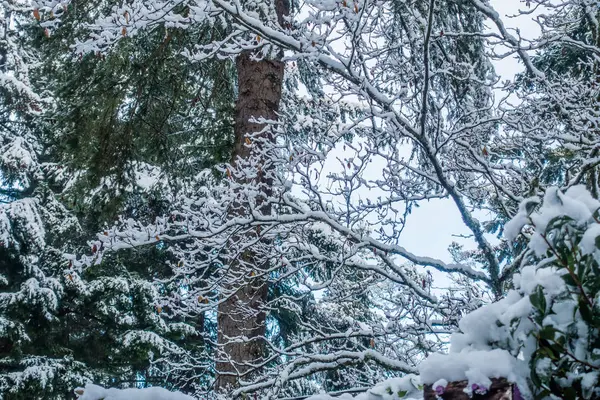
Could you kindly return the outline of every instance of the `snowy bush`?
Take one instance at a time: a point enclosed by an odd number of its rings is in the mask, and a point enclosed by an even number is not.
[[[522,233],[530,241],[519,273],[513,278],[514,288],[501,300],[483,307],[465,316],[459,323],[460,332],[453,334],[449,355],[433,354],[420,366],[421,380],[436,387],[445,381],[469,380],[468,387],[489,387],[491,378],[505,378],[517,384],[524,396],[533,398],[600,399],[600,309],[598,305],[600,284],[600,220],[597,215],[600,204],[583,186],[574,186],[563,192],[555,187],[547,190],[542,203],[532,197],[522,202],[519,212],[506,226],[505,235],[511,241]]]

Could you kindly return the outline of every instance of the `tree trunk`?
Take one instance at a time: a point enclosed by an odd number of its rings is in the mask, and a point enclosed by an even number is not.
[[[259,194],[260,198],[254,200],[261,212],[268,214],[272,211],[270,205],[262,201],[271,195],[273,180],[271,176],[272,172],[256,152],[260,149],[260,142],[254,140],[251,146],[246,146],[246,135],[259,132],[266,127],[262,124],[251,122],[251,119],[263,118],[276,121],[281,97],[284,69],[284,64],[280,58],[255,61],[251,59],[252,53],[245,51],[237,57],[236,64],[238,79],[238,94],[234,127],[235,145],[232,157],[232,165],[258,156],[259,173],[252,183],[260,186]],[[259,338],[265,335],[265,312],[261,306],[266,299],[268,291],[268,283],[256,277],[250,280],[250,284],[226,288],[236,292],[218,306],[218,344],[229,361],[217,363],[217,379],[214,390],[224,393],[239,386],[240,375],[246,374],[253,369],[248,364],[261,358],[265,343]],[[257,270],[261,270],[264,263],[260,255],[250,248],[229,267],[233,275],[238,275],[244,271],[248,265],[255,265]],[[279,23],[283,24],[283,16],[289,13],[289,5],[287,0],[275,0]],[[260,133],[261,139],[271,143],[275,140],[271,131]],[[235,205],[235,214],[243,214],[245,207],[244,203]],[[246,337],[247,341],[230,343],[228,339]],[[253,235],[261,235],[258,228]]]

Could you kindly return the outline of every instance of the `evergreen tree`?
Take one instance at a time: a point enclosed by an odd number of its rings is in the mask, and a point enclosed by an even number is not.
[[[268,398],[311,393],[320,388],[341,392],[388,377],[416,372],[416,364],[431,352],[439,350],[462,314],[480,305],[487,295],[501,299],[526,256],[524,241],[494,245],[485,233],[500,233],[525,197],[537,194],[553,183],[572,186],[586,179],[596,186],[596,89],[590,79],[595,68],[595,43],[573,31],[573,23],[586,18],[592,37],[595,15],[584,1],[565,2],[546,22],[550,33],[535,48],[571,43],[592,55],[580,57],[584,72],[558,75],[544,71],[544,55],[532,60],[522,42],[509,33],[486,0],[431,0],[426,2],[316,1],[303,4],[288,17],[285,2],[185,1],[135,1],[125,4],[102,3],[72,19],[51,0],[37,11],[46,36],[60,37],[62,28],[79,35],[73,65],[61,60],[56,71],[83,82],[89,74],[103,79],[81,92],[77,83],[62,78],[46,85],[67,100],[55,108],[60,128],[44,130],[50,139],[49,154],[68,167],[54,182],[74,210],[85,215],[85,231],[99,230],[88,254],[69,257],[77,284],[88,273],[104,292],[121,293],[99,301],[112,340],[98,340],[98,348],[123,353],[132,350],[140,356],[126,370],[114,370],[123,376],[139,373],[154,347],[167,350],[154,365],[176,385],[238,398],[254,391]],[[219,74],[195,82],[208,102],[206,122],[221,121],[233,146],[233,159],[195,151],[213,140],[204,138],[190,151],[193,127],[208,128],[171,113],[166,98],[190,99],[188,86],[153,84],[142,72],[182,74],[171,82],[189,82],[179,64],[218,65],[217,58],[237,57],[225,76],[237,75],[237,106],[231,115],[211,103]],[[453,245],[454,264],[415,254],[402,246],[402,233],[414,206],[431,199],[447,199],[454,205],[477,249],[469,253]],[[498,82],[486,53],[485,17],[495,23],[501,43],[520,56],[529,72],[518,92],[526,102],[510,110],[504,100],[496,111],[492,93]],[[120,290],[126,271],[135,271],[140,284],[130,291]],[[188,157],[210,161],[189,172],[177,164]],[[128,300],[151,280],[151,293],[140,302]],[[433,285],[432,268],[453,282],[440,288]],[[192,349],[167,339],[169,335],[192,338]],[[308,86],[309,98],[298,96],[294,78]],[[562,162],[556,144],[564,144],[574,155]],[[132,315],[122,323],[109,323],[130,306]],[[213,104],[232,105],[234,88]],[[162,131],[184,133],[173,140],[152,136]],[[142,186],[142,176],[156,180],[153,192]],[[139,322],[156,321],[146,335],[139,330]],[[55,65],[45,65],[39,77],[52,77]],[[486,221],[480,220],[480,210],[491,211]],[[115,215],[122,216],[116,223],[103,225]],[[81,62],[83,76],[72,73]],[[214,169],[200,169],[222,160]],[[103,279],[117,270],[120,277]],[[135,315],[137,303],[146,311]],[[153,262],[138,258],[140,251]]]
[[[0,176],[1,180],[0,229],[0,395],[10,399],[42,397],[42,393],[50,393],[49,398],[69,396],[72,387],[86,373],[82,365],[62,350],[59,342],[55,341],[62,333],[56,324],[60,310],[59,305],[65,290],[65,261],[62,255],[66,249],[62,241],[78,229],[77,221],[58,201],[49,187],[42,159],[43,143],[36,123],[48,105],[48,99],[39,95],[31,83],[30,68],[38,61],[23,32],[30,25],[19,9],[19,2],[6,1],[1,4],[2,40],[0,44],[1,64],[0,79],[3,83],[0,92],[0,107],[2,115],[0,134]]]
[[[442,301],[430,292],[430,279],[413,265],[426,266],[480,280],[499,297],[502,291],[500,264],[480,222],[472,216],[473,205],[484,202],[497,186],[472,165],[487,164],[473,149],[482,149],[495,128],[489,109],[494,76],[485,57],[481,40],[482,18],[469,2],[434,2],[418,7],[388,3],[381,9],[370,3],[310,4],[310,19],[297,21],[275,21],[277,8],[271,3],[255,11],[252,4],[230,8],[227,2],[213,2],[183,18],[177,10],[159,17],[154,11],[171,5],[168,1],[148,5],[138,1],[131,9],[148,30],[174,19],[192,28],[208,15],[215,26],[230,18],[235,27],[226,43],[212,42],[196,50],[199,58],[219,52],[241,54],[238,64],[246,63],[244,96],[263,96],[268,105],[252,102],[238,112],[245,116],[269,116],[250,124],[248,136],[237,130],[236,143],[243,157],[221,168],[225,179],[207,179],[180,199],[173,216],[165,215],[152,225],[139,220],[121,224],[96,243],[104,250],[154,245],[159,238],[167,238],[180,261],[179,279],[206,280],[185,293],[179,313],[206,311],[230,305],[229,329],[222,330],[216,354],[209,355],[219,366],[228,363],[228,382],[217,386],[233,385],[232,397],[261,389],[267,397],[314,391],[310,381],[345,375],[327,388],[345,390],[361,381],[415,371],[416,354],[437,349],[427,337],[448,332],[458,310],[469,309],[459,289]],[[435,198],[452,198],[479,246],[483,271],[465,264],[451,264],[415,255],[398,245],[404,218],[417,201]],[[294,53],[301,75],[325,67],[318,75],[313,72],[311,93],[324,96],[303,101],[293,94],[282,104],[278,117],[272,113],[278,101],[269,89],[280,80],[279,69],[265,76],[258,65],[267,66],[278,45]],[[380,317],[364,312],[373,304],[385,309],[380,292],[364,294],[358,282],[379,283],[383,278],[407,289],[397,293],[397,303],[407,307],[412,297],[414,314]],[[300,322],[289,344],[259,346],[269,334],[263,324],[272,310],[286,310]],[[127,24],[120,9],[97,21],[105,34],[80,45],[83,50],[114,48]],[[265,282],[299,287],[298,293],[269,298]],[[352,43],[352,52],[326,54],[340,34]],[[341,148],[340,171],[321,174],[324,162]],[[315,89],[317,77],[336,91],[329,99]],[[401,51],[381,54],[376,37]],[[365,104],[347,104],[346,94],[366,99]],[[406,161],[397,154],[401,145],[411,146]],[[318,291],[324,297],[311,308],[311,296]],[[76,260],[83,266],[94,262],[95,255]],[[263,62],[253,64],[247,59],[250,51]],[[446,29],[462,32],[454,36],[438,35]],[[371,161],[378,160],[376,173],[367,172]],[[320,242],[312,232],[321,232],[328,239]],[[369,193],[369,201],[360,197],[363,190]],[[263,174],[272,174],[271,180],[262,180]],[[288,69],[295,74],[294,60]],[[253,348],[250,356],[243,350]]]
[[[50,12],[7,5],[4,10],[4,79],[12,85],[3,86],[2,191],[6,206],[2,207],[3,269],[3,337],[0,393],[10,390],[10,398],[70,398],[74,387],[92,381],[121,386],[160,385],[193,391],[197,383],[181,383],[191,371],[176,371],[160,360],[188,357],[203,351],[203,341],[197,339],[205,328],[202,315],[185,322],[180,318],[162,319],[168,312],[159,299],[182,288],[157,284],[152,281],[173,275],[166,243],[147,250],[126,252],[84,271],[75,269],[63,255],[91,248],[84,242],[116,217],[136,217],[149,222],[167,209],[168,201],[202,169],[229,155],[231,131],[228,114],[232,104],[227,62],[196,64],[180,62],[180,49],[199,33],[174,29],[167,37],[156,33],[129,42],[107,59],[74,56],[69,46],[78,34],[76,21],[91,18],[111,2],[80,2]],[[54,27],[52,22],[60,15],[65,25]],[[34,54],[36,60],[22,58]]]

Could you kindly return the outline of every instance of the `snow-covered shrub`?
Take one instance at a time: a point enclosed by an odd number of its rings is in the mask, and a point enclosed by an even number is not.
[[[469,380],[468,386],[489,387],[491,378],[506,378],[517,385],[525,397],[535,398],[592,399],[600,398],[600,255],[600,203],[582,186],[574,186],[563,192],[555,187],[547,190],[542,203],[534,197],[523,201],[518,214],[505,226],[506,239],[513,240],[522,233],[528,239],[529,245],[519,271],[514,278],[514,288],[501,300],[483,307],[465,316],[459,323],[460,331],[452,335],[449,355],[433,354],[420,367],[422,383],[437,385],[444,381]]]

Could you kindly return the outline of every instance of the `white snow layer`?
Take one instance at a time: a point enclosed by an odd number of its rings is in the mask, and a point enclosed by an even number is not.
[[[335,397],[325,394],[318,394],[310,397],[306,400],[417,400],[423,399],[422,387],[418,376],[410,374],[400,378],[392,378],[382,382],[363,393],[353,396],[349,394],[344,394]],[[171,392],[163,388],[154,387],[142,389],[119,389],[111,388],[107,389],[97,385],[92,384],[88,384],[83,388],[79,388],[74,391],[79,395],[78,400],[194,400],[193,397],[177,392]]]
[[[548,223],[557,217],[565,216],[572,219],[582,226],[592,220],[594,212],[600,208],[600,201],[594,199],[584,185],[577,185],[569,188],[564,194],[557,187],[551,187],[546,190],[543,201],[543,206],[536,212],[529,214],[527,209],[530,204],[538,203],[539,200],[530,198],[522,202],[519,211],[515,217],[505,225],[504,230],[505,237],[509,240],[514,240],[519,234],[525,225],[531,225],[535,227],[535,231],[530,240],[529,247],[539,256],[543,255],[548,249],[548,245],[541,235],[546,231]],[[589,238],[583,245],[587,247],[583,251],[593,252],[589,245],[590,241]]]
[[[79,388],[75,390],[75,393],[79,395],[78,400],[196,400],[192,397],[178,392],[171,392],[163,388],[158,387],[154,387],[139,389],[132,388],[130,389],[121,389],[111,388],[107,389],[97,385],[92,384],[88,384],[83,388]]]

